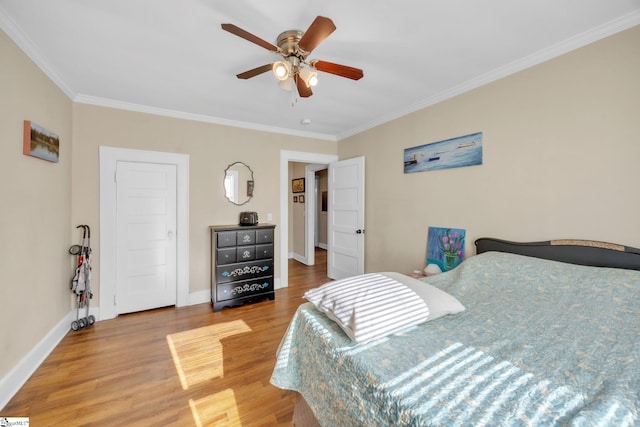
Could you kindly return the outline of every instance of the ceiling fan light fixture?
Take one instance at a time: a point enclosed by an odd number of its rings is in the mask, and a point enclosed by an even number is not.
[[[301,67],[299,71],[299,75],[302,80],[304,81],[307,86],[307,87],[311,87],[316,86],[318,82],[317,73],[307,68]]]
[[[275,76],[279,81],[284,81],[288,79],[290,74],[291,66],[288,62],[284,61],[276,61],[273,65],[272,69]]]
[[[278,81],[278,84],[281,89],[287,91],[292,91],[293,89],[293,79],[291,78],[286,78],[288,79]]]
[[[297,102],[296,94],[303,98],[307,98],[313,95],[312,87],[317,85],[318,81],[317,72],[324,72],[358,81],[364,75],[361,69],[316,59],[307,61],[307,56],[337,28],[331,19],[323,16],[317,16],[306,31],[290,30],[282,32],[277,38],[276,45],[270,43],[241,28],[229,23],[221,24],[223,30],[246,40],[280,56],[277,61],[254,68],[236,75],[237,78],[246,80],[267,72],[271,69],[281,88],[292,93],[292,106]]]

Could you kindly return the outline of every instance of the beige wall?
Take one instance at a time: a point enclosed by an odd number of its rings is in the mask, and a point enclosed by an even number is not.
[[[273,215],[272,223],[278,225],[280,216],[279,205],[279,172],[280,150],[305,151],[331,154],[336,152],[336,143],[332,142],[242,129],[75,103],[74,108],[74,142],[73,175],[83,179],[73,179],[74,208],[72,215],[72,222],[95,224],[96,239],[92,239],[93,246],[98,249],[99,197],[99,146],[105,146],[188,154],[190,169],[190,293],[206,290],[210,285],[210,254],[209,225],[237,224],[240,211],[258,211],[260,222],[266,222],[268,212]],[[241,206],[233,205],[225,198],[223,188],[224,169],[234,161],[243,161],[253,170],[255,185],[253,199]],[[94,258],[94,276],[99,275],[99,251]],[[275,273],[279,278],[279,260],[276,254]],[[276,238],[275,253],[279,254],[280,242]]]
[[[366,156],[366,271],[393,270],[410,271],[425,264],[427,226],[448,226],[467,229],[467,254],[473,254],[472,243],[476,237],[491,236],[521,241],[559,238],[578,238],[602,240],[640,247],[640,78],[640,27],[636,27],[488,85],[339,142],[340,159],[362,155]],[[483,131],[484,161],[480,166],[407,174],[403,174],[403,149],[479,131]]]
[[[71,229],[70,214],[72,208],[71,199],[72,118],[70,101],[22,52],[4,33],[0,30],[0,183],[0,305],[0,380],[58,323],[69,313],[71,306],[70,280],[73,272],[73,259],[67,252],[74,236]],[[22,154],[23,120],[30,120],[59,135],[60,142],[59,163],[52,163]]]

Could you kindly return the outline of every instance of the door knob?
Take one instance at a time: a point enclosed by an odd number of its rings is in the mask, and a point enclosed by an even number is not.
[[[356,234],[364,234],[365,232],[365,230],[359,229],[357,231],[356,229]]]

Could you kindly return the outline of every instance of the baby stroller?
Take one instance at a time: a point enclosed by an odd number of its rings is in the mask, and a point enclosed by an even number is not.
[[[72,321],[71,326],[72,330],[76,331],[90,325],[95,324],[95,317],[89,314],[89,304],[92,297],[91,288],[91,272],[90,257],[91,253],[90,242],[90,227],[87,225],[80,225],[75,228],[83,228],[83,235],[81,245],[74,245],[69,249],[69,253],[78,256],[77,266],[75,272],[71,285],[71,290],[76,294],[77,304],[76,320]],[[81,310],[84,310],[84,317],[81,317]]]

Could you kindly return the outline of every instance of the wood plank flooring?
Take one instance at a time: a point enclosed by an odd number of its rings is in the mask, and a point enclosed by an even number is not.
[[[303,302],[302,295],[306,290],[326,282],[326,251],[316,249],[316,266],[308,267],[293,260],[289,260],[289,287],[277,290],[275,299],[213,313],[210,303],[181,308],[167,308],[120,316],[115,319],[99,322],[84,330],[68,334],[0,413],[3,417],[29,417],[31,426],[105,426],[109,425],[218,426],[291,426],[294,394],[277,388],[269,383],[278,345],[295,310]]]

